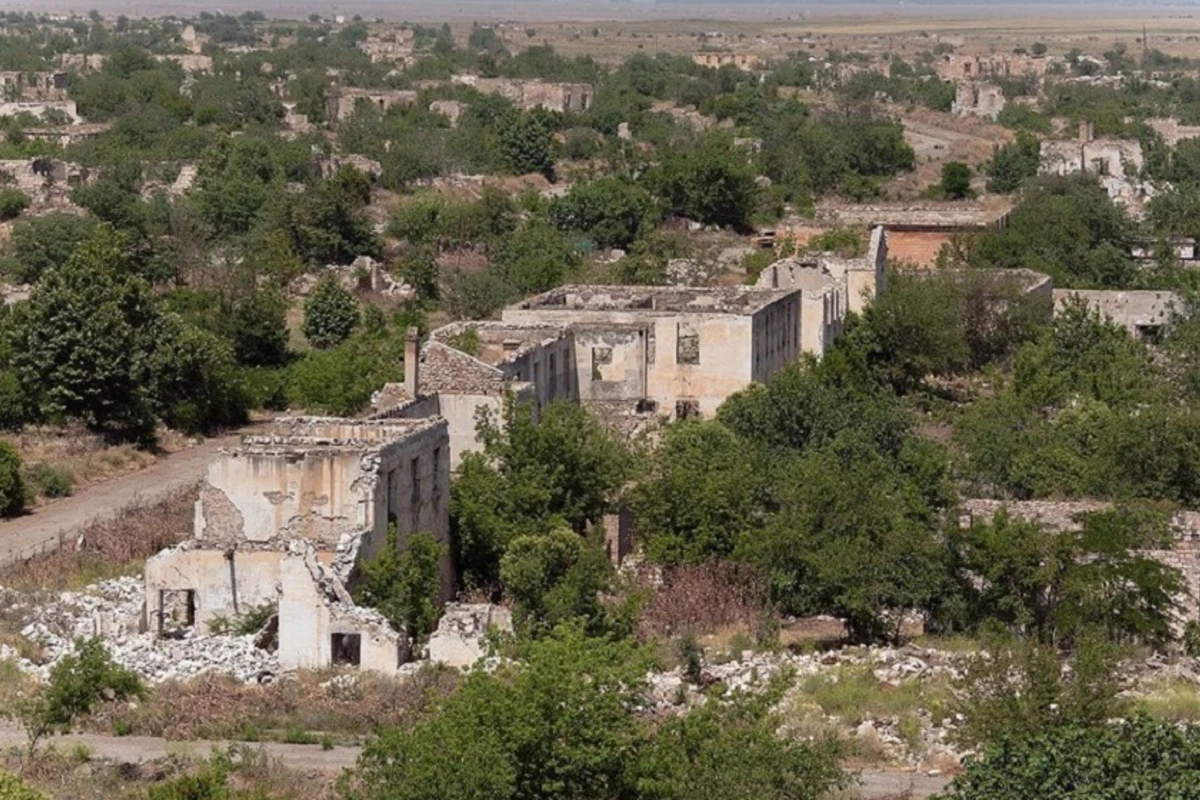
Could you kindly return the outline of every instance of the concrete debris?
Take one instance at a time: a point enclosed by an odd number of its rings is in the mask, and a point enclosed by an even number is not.
[[[12,659],[27,673],[45,678],[54,664],[73,651],[76,640],[100,636],[115,662],[135,672],[151,683],[188,679],[207,672],[227,673],[242,681],[270,682],[280,671],[276,654],[255,647],[255,635],[211,635],[197,629],[178,639],[161,638],[142,629],[144,590],[140,577],[123,577],[88,586],[83,592],[63,592],[46,599],[4,591],[3,599],[10,612],[19,612],[25,623],[20,634],[39,647],[42,655],[37,661],[22,658],[12,649],[0,650],[0,658]]]
[[[488,604],[452,604],[447,606],[435,632],[430,638],[428,645],[428,661],[459,668],[470,667],[487,654],[486,640],[489,630],[512,632],[512,616],[508,609]]]

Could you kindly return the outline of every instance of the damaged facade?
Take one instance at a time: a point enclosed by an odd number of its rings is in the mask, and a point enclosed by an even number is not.
[[[951,107],[952,113],[961,116],[976,116],[995,121],[1006,106],[1006,99],[1002,88],[994,84],[978,81],[961,81],[956,86],[956,95]]]
[[[1144,156],[1141,143],[1135,139],[1096,138],[1093,124],[1085,120],[1080,124],[1078,139],[1066,141],[1043,141],[1041,147],[1041,164],[1039,170],[1040,174],[1064,175],[1092,173],[1096,175],[1111,199],[1128,205],[1137,205],[1153,195],[1153,187],[1139,178],[1144,165]]]
[[[713,415],[728,396],[755,382],[764,382],[800,354],[800,297],[798,291],[739,287],[688,288],[615,286],[565,286],[506,308],[501,317],[506,324],[554,324],[568,326],[573,334],[575,379],[581,401],[615,401],[635,405],[648,412],[676,418]]]
[[[1083,300],[1090,308],[1100,311],[1107,318],[1124,328],[1134,337],[1146,340],[1156,340],[1175,314],[1185,312],[1181,299],[1175,293],[1167,291],[1133,290],[1054,290],[1053,295],[1056,312],[1073,299]]]
[[[1093,500],[1071,501],[1004,501],[981,499],[972,499],[964,501],[959,522],[961,527],[969,527],[973,522],[987,523],[1003,508],[1016,520],[1039,523],[1050,531],[1061,532],[1078,531],[1082,525],[1082,517],[1087,514],[1111,509],[1114,504],[1104,501]],[[1188,594],[1178,599],[1183,609],[1183,618],[1187,620],[1200,620],[1200,512],[1181,511],[1174,513],[1169,522],[1172,541],[1170,549],[1146,550],[1142,553],[1180,571]]]
[[[341,662],[392,673],[409,658],[409,642],[375,611],[355,606],[350,594],[358,564],[387,546],[389,521],[396,525],[401,549],[410,533],[427,532],[446,548],[441,570],[442,601],[449,598],[454,582],[448,526],[449,444],[445,420],[431,418],[372,421],[316,418],[283,419],[266,435],[247,437],[242,446],[225,453],[208,468],[196,507],[193,539],[148,559],[145,569],[145,625],[163,635],[181,635],[220,618],[232,619],[267,604],[278,604],[278,658],[283,669],[320,668]]]
[[[380,112],[385,112],[393,106],[408,107],[415,104],[418,96],[416,91],[408,90],[374,90],[346,87],[340,87],[330,92],[327,102],[327,118],[332,121],[342,121],[352,116],[359,102],[369,103],[377,107]]]
[[[472,75],[456,75],[451,78],[453,83],[469,86],[484,94],[496,94],[506,98],[523,110],[538,108],[560,112],[583,112],[591,108],[595,93],[593,85],[584,83],[558,83],[532,79],[485,78]]]
[[[871,232],[867,255],[862,258],[842,258],[829,254],[822,254],[787,258],[768,266],[760,275],[755,286],[772,289],[796,289],[800,291],[800,346],[802,351],[820,357],[839,339],[843,331],[847,312],[861,313],[869,303],[884,286],[888,253],[887,236],[884,228],[877,226]]]

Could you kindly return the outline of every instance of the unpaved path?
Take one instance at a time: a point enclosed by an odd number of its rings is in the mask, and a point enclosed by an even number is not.
[[[139,503],[153,502],[199,481],[220,448],[236,446],[247,428],[162,457],[149,467],[81,489],[71,496],[48,504],[20,517],[0,521],[0,564],[32,555],[40,549],[57,547],[60,535],[68,536],[95,520],[115,516],[128,506]]]
[[[76,734],[47,739],[45,743],[65,752],[78,745],[86,747],[94,758],[133,764],[151,761],[172,755],[202,758],[209,756],[215,750],[224,751],[230,743],[225,741],[171,741],[154,737],[119,737],[94,734]],[[913,800],[931,797],[947,785],[949,778],[913,773],[872,769],[860,772],[860,785],[842,795],[847,800],[879,800],[902,797]],[[338,773],[355,765],[362,749],[355,746],[337,746],[327,750],[318,745],[288,744],[271,742],[247,743],[291,769],[309,772]],[[11,723],[2,723],[0,727],[0,750],[25,747],[27,743],[24,731]]]

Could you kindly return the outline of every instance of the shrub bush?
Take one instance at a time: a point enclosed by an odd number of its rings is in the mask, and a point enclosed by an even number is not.
[[[0,517],[13,516],[24,510],[27,497],[24,483],[21,473],[21,458],[10,442],[0,441]]]

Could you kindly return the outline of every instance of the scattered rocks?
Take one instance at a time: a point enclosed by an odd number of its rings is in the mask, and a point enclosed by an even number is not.
[[[115,661],[153,683],[187,679],[206,672],[223,672],[247,682],[270,682],[281,671],[275,654],[255,646],[255,635],[209,635],[201,631],[191,631],[183,638],[165,639],[145,630],[143,619],[144,590],[141,578],[123,577],[94,584],[81,592],[63,592],[48,598],[32,597],[6,591],[4,599],[11,610],[22,614],[26,622],[20,634],[41,649],[41,656],[36,661],[24,658],[10,648],[0,649],[0,658],[13,659],[25,672],[45,678],[54,664],[73,651],[77,640],[100,636]]]

